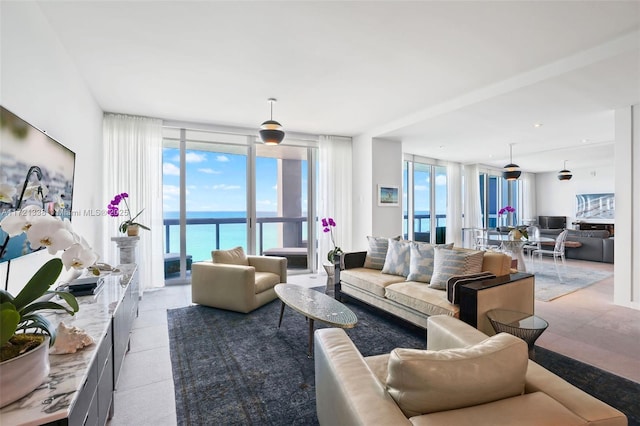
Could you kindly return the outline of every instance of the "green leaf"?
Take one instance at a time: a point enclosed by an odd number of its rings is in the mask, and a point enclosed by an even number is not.
[[[0,289],[0,304],[7,302],[12,302],[14,301],[14,297],[7,291],[2,289]]]
[[[33,303],[28,305],[20,311],[23,317],[28,314],[42,310],[48,309],[53,310],[60,311],[65,310],[69,315],[74,315],[77,310],[70,309],[66,307],[55,302],[48,301],[46,302],[41,302]]]
[[[26,331],[30,329],[39,329],[51,337],[50,346],[52,346],[55,341],[56,335],[56,329],[53,327],[51,322],[41,314],[36,313],[32,313],[22,317],[22,321],[18,329]]]
[[[54,258],[45,263],[34,275],[15,298],[13,303],[18,311],[19,311],[27,305],[43,295],[55,281],[58,277],[62,269],[62,261],[58,258]]]
[[[5,302],[0,305],[0,346],[4,345],[15,333],[16,330],[20,321],[20,315],[15,308],[13,304],[9,302]]]
[[[73,311],[74,312],[69,312],[69,310],[66,311],[68,312],[72,315],[79,310],[79,305],[77,300],[74,295],[66,291],[54,291],[53,293],[57,295],[66,301]]]

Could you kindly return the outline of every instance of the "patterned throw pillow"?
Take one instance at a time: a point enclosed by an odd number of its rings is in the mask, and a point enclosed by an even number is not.
[[[407,281],[415,281],[427,283],[431,282],[434,266],[434,249],[435,245],[427,243],[414,242],[411,244],[410,255],[410,260],[409,273],[407,277]],[[436,246],[450,249],[453,248],[453,243],[449,244],[439,245]]]
[[[382,270],[384,265],[388,248],[388,238],[368,236],[367,238],[369,246],[365,259],[364,267],[372,269]],[[395,240],[399,240],[399,236],[393,239]]]
[[[399,241],[391,239],[388,240],[388,248],[382,272],[387,274],[398,275],[406,277],[409,273],[410,257],[410,250],[412,242],[404,240]]]
[[[213,263],[226,264],[231,264],[248,266],[248,260],[242,247],[239,246],[229,250],[215,250],[211,252],[212,258]]]
[[[446,290],[446,284],[449,278],[455,275],[460,275],[473,274],[481,272],[484,254],[482,251],[446,249],[447,248],[436,247],[434,254],[434,271],[430,283],[428,287]]]

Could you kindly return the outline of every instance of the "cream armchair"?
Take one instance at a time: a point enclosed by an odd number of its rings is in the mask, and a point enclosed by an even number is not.
[[[213,251],[212,256],[214,261],[197,262],[192,265],[192,303],[244,313],[248,313],[273,300],[277,297],[273,287],[279,283],[285,283],[287,279],[287,259],[283,257],[263,256],[237,256],[230,260],[224,256],[215,256],[223,251]],[[226,260],[231,263],[221,263]],[[225,251],[224,255],[230,251]]]

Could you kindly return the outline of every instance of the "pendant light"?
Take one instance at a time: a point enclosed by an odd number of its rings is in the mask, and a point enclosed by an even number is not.
[[[572,178],[572,174],[571,171],[567,170],[566,165],[567,160],[564,160],[564,168],[558,174],[558,179],[562,181],[569,180]]]
[[[273,98],[269,98],[268,101],[270,104],[270,120],[263,122],[259,131],[260,138],[264,144],[269,145],[277,145],[281,143],[284,138],[285,134],[282,129],[282,125],[278,122],[273,120],[273,103],[277,102],[277,99]]]
[[[518,165],[514,164],[512,158],[512,145],[514,144],[509,144],[510,148],[510,163],[505,166],[502,174],[503,178],[509,181],[513,181],[518,179],[521,174],[521,171]]]

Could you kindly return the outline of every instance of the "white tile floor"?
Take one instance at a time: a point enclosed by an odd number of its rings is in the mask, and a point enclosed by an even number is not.
[[[550,326],[539,339],[537,344],[640,383],[640,311],[613,305],[613,278],[609,278],[591,286],[549,302],[536,302],[536,313],[549,321]],[[135,320],[131,341],[131,349],[125,359],[115,395],[115,413],[109,425],[153,425],[160,426],[176,424],[174,392],[170,359],[166,309],[191,305],[190,285],[172,285],[159,289],[145,292],[140,305],[139,317]],[[288,282],[312,287],[325,284],[326,275],[291,275]],[[567,265],[613,272],[613,265],[569,260]]]

